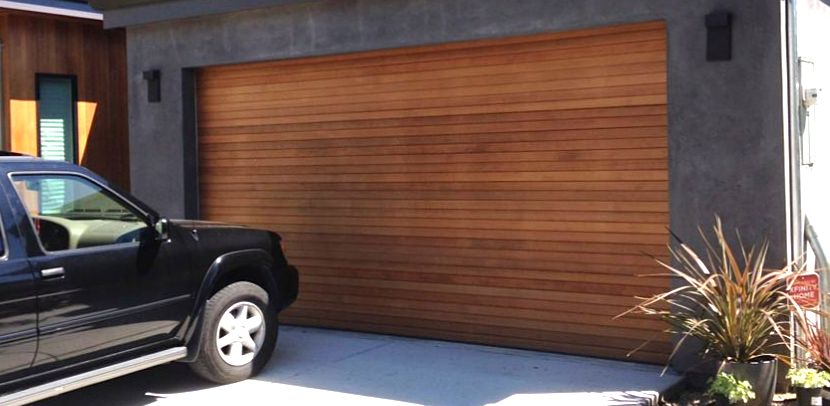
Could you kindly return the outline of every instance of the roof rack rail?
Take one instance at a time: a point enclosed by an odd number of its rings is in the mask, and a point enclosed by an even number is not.
[[[0,150],[0,157],[7,157],[24,156],[30,156],[26,154],[25,154],[8,151],[4,150]]]

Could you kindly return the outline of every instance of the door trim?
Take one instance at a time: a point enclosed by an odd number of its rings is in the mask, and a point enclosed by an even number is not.
[[[121,310],[116,310],[97,314],[81,318],[53,324],[39,328],[40,335],[46,335],[73,329],[105,321],[160,308],[182,301],[190,299],[192,296],[187,294],[141,305]]]
[[[0,346],[10,343],[24,340],[37,337],[37,331],[36,327],[31,329],[25,330],[7,334],[3,335],[0,335]]]
[[[138,358],[73,376],[0,397],[0,406],[17,406],[24,405],[59,395],[71,391],[153,367],[164,364],[184,358],[187,352],[185,347],[175,347]]]

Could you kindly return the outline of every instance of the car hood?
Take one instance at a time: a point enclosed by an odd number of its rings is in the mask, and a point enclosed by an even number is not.
[[[245,226],[217,222],[190,220],[171,220],[171,227],[179,230],[183,233],[190,235],[197,241],[205,254],[219,254],[239,250],[257,248],[270,252],[279,245],[280,237],[276,234],[267,230],[253,228]]]

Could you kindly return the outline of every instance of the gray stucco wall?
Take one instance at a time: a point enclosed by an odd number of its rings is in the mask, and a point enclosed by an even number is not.
[[[333,0],[128,27],[132,185],[134,193],[169,216],[178,217],[184,213],[186,171],[197,170],[183,165],[182,68],[279,59],[566,30],[663,19],[668,25],[668,81],[671,229],[681,236],[693,240],[701,223],[708,229],[715,213],[721,215],[729,228],[739,228],[746,242],[771,238],[770,266],[783,265],[787,259],[787,221],[786,146],[783,115],[779,1],[713,0],[354,0]],[[734,54],[731,62],[705,62],[706,29],[703,16],[719,9],[734,13]],[[142,70],[161,69],[163,101],[157,104],[148,103]]]

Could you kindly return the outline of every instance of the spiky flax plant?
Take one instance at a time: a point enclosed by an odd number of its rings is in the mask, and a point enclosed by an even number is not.
[[[640,303],[618,317],[633,313],[660,317],[669,324],[667,332],[680,336],[669,358],[670,361],[689,337],[696,338],[702,343],[703,357],[722,361],[748,362],[774,358],[789,362],[789,296],[786,291],[796,275],[791,266],[772,270],[764,268],[769,245],[767,241],[757,249],[753,246],[748,252],[736,232],[740,252],[736,254],[725,238],[721,218],[716,218],[713,243],[700,228],[706,252],[701,256],[677,237],[678,244],[669,247],[673,264],[656,259],[670,274],[684,282],[670,291],[647,298],[638,297]]]

